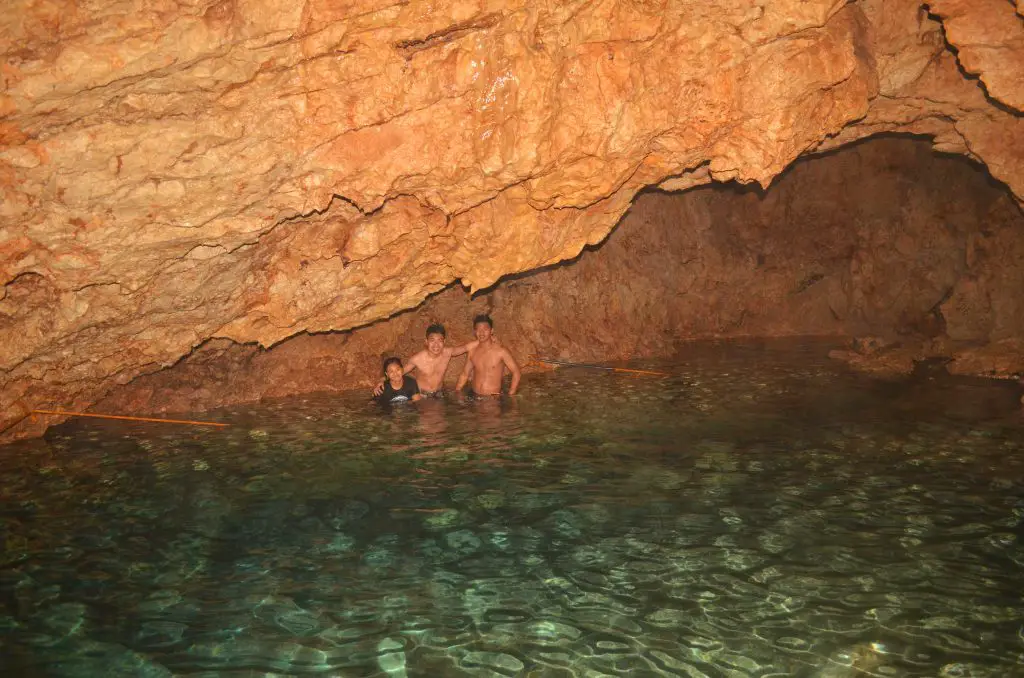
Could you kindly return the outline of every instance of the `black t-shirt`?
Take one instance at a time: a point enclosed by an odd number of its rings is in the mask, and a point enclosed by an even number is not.
[[[418,385],[415,379],[404,375],[402,387],[397,390],[393,388],[389,379],[385,379],[384,390],[382,394],[378,397],[378,401],[383,404],[403,402],[411,400],[413,395],[419,393]]]

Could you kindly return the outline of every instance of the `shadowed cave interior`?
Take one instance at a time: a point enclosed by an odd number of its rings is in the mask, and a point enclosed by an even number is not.
[[[381,359],[388,355],[407,356],[421,347],[424,328],[433,321],[446,324],[451,345],[471,339],[470,319],[479,311],[492,314],[498,335],[522,364],[532,355],[573,361],[615,361],[685,354],[687,341],[743,337],[835,336],[833,357],[859,369],[882,374],[910,373],[921,360],[939,361],[951,372],[1011,378],[1024,367],[1019,337],[1024,336],[1024,217],[1008,192],[981,167],[961,157],[935,153],[926,139],[885,135],[797,162],[766,190],[735,185],[716,185],[675,193],[652,190],[640,194],[609,238],[569,262],[510,277],[473,296],[454,284],[412,310],[352,331],[294,336],[268,349],[213,338],[168,369],[138,378],[99,401],[93,411],[182,412],[307,392],[363,389],[376,380]],[[462,358],[452,361],[446,381],[454,383]]]
[[[474,297],[452,286],[414,310],[351,332],[295,336],[267,350],[213,340],[171,368],[136,380],[96,405],[96,411],[172,412],[235,405],[208,414],[226,429],[73,419],[36,438],[13,442],[2,475],[6,500],[0,665],[14,676],[208,675],[453,676],[792,676],[796,678],[1007,676],[1019,668],[1021,436],[1015,383],[922,375],[893,380],[866,377],[840,364],[888,375],[914,370],[916,363],[1010,370],[1005,342],[1020,336],[1021,216],[1013,200],[976,165],[932,152],[925,141],[888,137],[795,164],[766,192],[728,186],[642,194],[606,242],[566,264],[508,279]],[[502,340],[516,355],[663,365],[670,376],[636,378],[573,368],[525,374],[520,397],[456,402],[452,397],[378,409],[352,388],[367,389],[382,355],[416,351],[428,322],[445,322],[453,343],[469,339],[472,314],[490,311]]]
[[[669,2],[201,2],[11,3],[0,24],[4,59],[0,121],[0,675],[54,678],[290,675],[356,678],[669,678],[1000,678],[1024,675],[1024,406],[1024,0]],[[447,325],[449,346],[463,345],[482,311],[525,371],[517,394],[371,401],[384,356],[411,357],[432,322]],[[448,366],[449,390],[466,359]]]

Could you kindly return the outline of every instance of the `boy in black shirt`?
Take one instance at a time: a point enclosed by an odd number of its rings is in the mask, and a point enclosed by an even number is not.
[[[375,398],[382,404],[410,401],[416,401],[422,398],[416,380],[411,377],[403,375],[403,368],[401,360],[396,357],[389,357],[383,361],[383,369],[385,377],[383,392]]]

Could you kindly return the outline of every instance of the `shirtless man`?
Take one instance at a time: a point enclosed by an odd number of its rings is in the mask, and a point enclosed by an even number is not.
[[[418,352],[410,358],[404,368],[403,375],[417,369],[416,380],[421,393],[428,396],[437,395],[442,391],[444,377],[451,358],[467,353],[476,347],[479,342],[473,341],[461,346],[453,348],[445,348],[446,332],[442,324],[432,324],[426,329],[425,349]],[[374,396],[379,396],[384,389],[383,379],[374,389]]]
[[[487,314],[474,317],[474,332],[479,345],[469,348],[469,357],[456,385],[456,392],[459,393],[470,378],[472,378],[472,392],[477,395],[497,395],[501,393],[502,380],[505,368],[511,372],[512,378],[508,395],[516,395],[521,375],[519,367],[507,349],[496,343],[492,336],[493,322]]]

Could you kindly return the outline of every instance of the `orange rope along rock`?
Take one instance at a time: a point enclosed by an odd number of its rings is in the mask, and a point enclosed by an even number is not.
[[[165,419],[159,418],[139,417],[116,415],[109,415],[75,412],[40,410],[33,410],[32,414],[40,414],[64,416],[72,416],[134,421],[165,423],[220,427],[228,427],[229,424],[188,420]]]
[[[577,367],[610,371],[657,376],[673,376],[667,373],[657,371],[622,368],[564,361],[539,358],[533,358],[532,361],[544,364],[548,364],[558,366]]]

